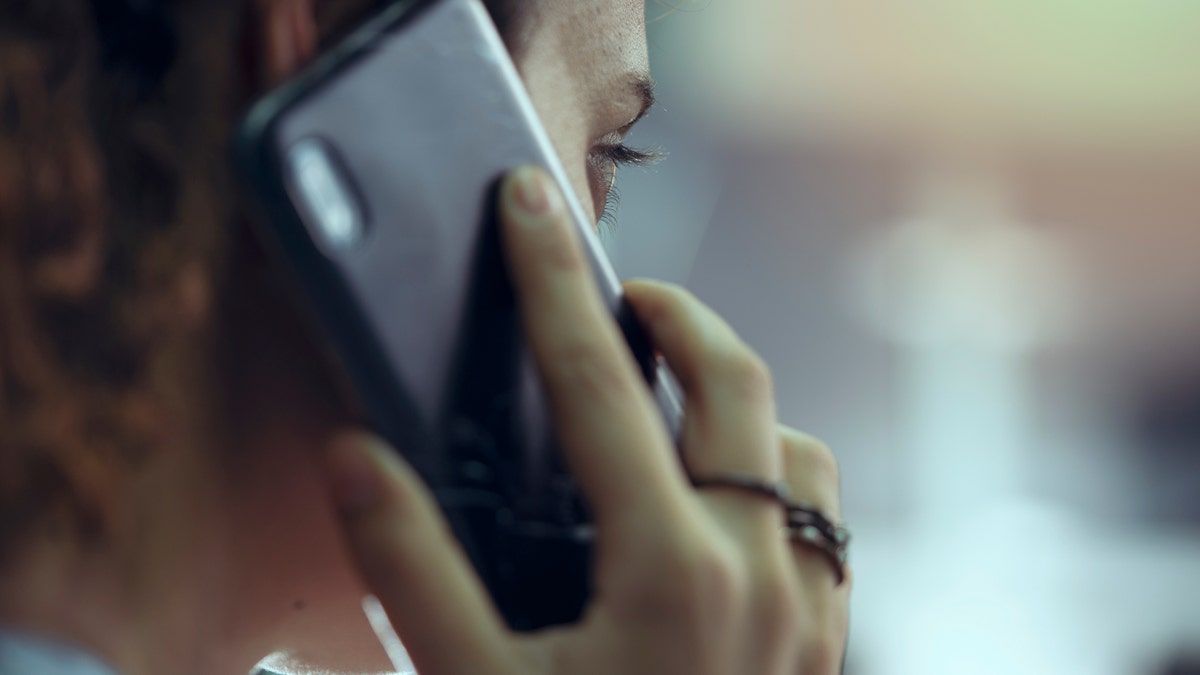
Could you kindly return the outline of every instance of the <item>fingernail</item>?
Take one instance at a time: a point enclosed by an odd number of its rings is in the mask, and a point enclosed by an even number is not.
[[[514,174],[516,205],[525,215],[532,217],[525,222],[531,224],[539,224],[539,219],[553,212],[557,207],[557,197],[545,173],[532,167],[527,166],[519,168]]]
[[[377,502],[382,491],[382,484],[378,468],[366,441],[355,439],[338,442],[328,458],[331,486],[334,499],[339,509],[345,512],[355,512],[363,510]]]

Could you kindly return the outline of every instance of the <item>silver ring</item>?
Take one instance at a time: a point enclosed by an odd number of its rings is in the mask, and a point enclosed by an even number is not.
[[[789,541],[815,549],[829,561],[835,572],[835,585],[840,586],[846,578],[847,550],[851,537],[847,529],[837,525],[822,511],[813,505],[792,500],[790,487],[782,481],[772,483],[748,474],[733,472],[710,477],[690,478],[694,488],[719,488],[735,490],[776,502],[786,510],[786,523],[785,532]]]
[[[845,581],[848,556],[847,550],[852,536],[845,527],[835,525],[829,517],[820,510],[810,505],[793,502],[788,507],[786,532],[791,542],[818,550],[830,563],[835,572],[835,585],[839,586]]]

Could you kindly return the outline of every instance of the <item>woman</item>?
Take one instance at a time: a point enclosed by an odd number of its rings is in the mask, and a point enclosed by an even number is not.
[[[829,673],[837,670],[845,639],[847,591],[825,549],[783,536],[776,484],[837,518],[836,467],[824,446],[775,422],[769,375],[758,358],[712,313],[680,289],[647,282],[628,284],[628,297],[689,394],[683,451],[688,473],[712,481],[704,488],[690,485],[620,338],[600,303],[557,195],[538,170],[520,169],[507,179],[499,196],[505,242],[526,325],[570,463],[594,507],[600,534],[595,600],[579,624],[519,638],[506,632],[420,483],[395,453],[355,427],[320,357],[265,268],[232,195],[223,142],[243,102],[304,65],[321,39],[355,22],[370,3],[326,0],[174,0],[159,13],[116,0],[6,0],[0,11],[0,463],[0,670],[22,657],[42,674],[105,665],[121,675],[248,672],[256,663],[285,672],[379,672],[390,666],[359,606],[364,592],[378,595],[421,675],[460,673]],[[514,0],[490,3],[542,119],[584,204],[601,211],[615,162],[637,157],[621,140],[649,102],[642,0]],[[131,43],[113,35],[168,36],[178,37]],[[743,476],[754,476],[760,493],[738,485]]]

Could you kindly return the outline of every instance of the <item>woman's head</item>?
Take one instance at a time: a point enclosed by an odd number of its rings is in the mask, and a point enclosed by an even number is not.
[[[333,377],[250,236],[226,159],[225,142],[244,102],[302,65],[322,40],[345,29],[378,4],[368,0],[177,0],[163,3],[177,36],[171,66],[148,86],[106,60],[96,11],[114,0],[13,0],[0,10],[0,437],[0,621],[20,621],[20,578],[40,556],[68,550],[76,561],[108,560],[119,549],[120,568],[140,573],[116,586],[127,596],[148,568],[186,569],[187,558],[209,562],[204,582],[235,616],[219,616],[224,625],[194,630],[245,630],[255,635],[223,637],[337,668],[361,667],[337,651],[378,659],[357,609],[358,587],[341,553],[312,462],[323,436],[352,417],[333,385]],[[490,4],[573,184],[586,206],[603,204],[614,148],[648,101],[642,2],[595,0],[508,0]],[[195,529],[191,542],[162,535],[173,527]]]

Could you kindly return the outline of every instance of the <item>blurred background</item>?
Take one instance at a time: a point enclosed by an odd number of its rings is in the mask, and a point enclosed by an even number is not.
[[[670,156],[656,168],[621,174],[619,224],[607,241],[623,276],[652,276],[685,284],[729,319],[774,368],[782,420],[827,440],[842,462],[845,515],[856,536],[852,552],[857,573],[847,672],[853,675],[1030,674],[1149,675],[1200,672],[1200,3],[1190,0],[851,0],[837,3],[807,0],[675,1],[676,11],[649,1],[650,41],[661,106],[632,136],[632,145],[662,146]]]

